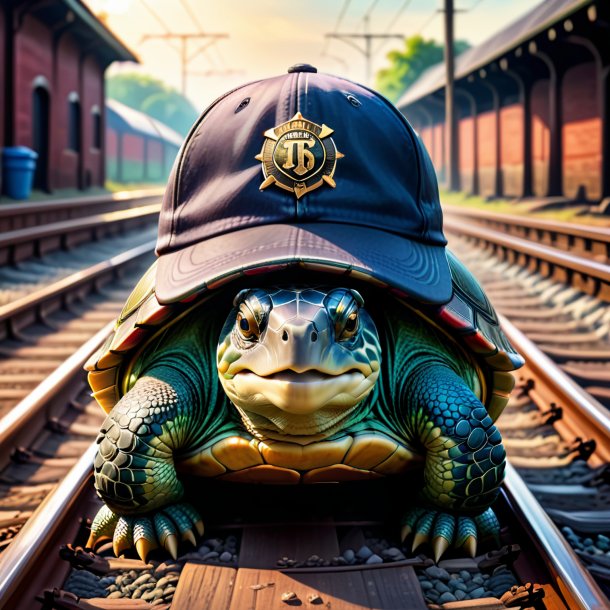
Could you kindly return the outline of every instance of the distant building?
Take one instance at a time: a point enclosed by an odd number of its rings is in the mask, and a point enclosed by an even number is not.
[[[106,179],[119,183],[147,183],[164,182],[167,178],[179,149],[183,141],[183,137],[168,126],[144,113],[140,112],[114,100],[108,100],[106,108]]]
[[[0,5],[0,147],[26,145],[39,153],[34,187],[49,191],[62,188],[84,188],[103,185],[105,180],[105,114],[104,71],[112,61],[138,61],[133,53],[79,0],[1,0]]]
[[[458,122],[459,175],[462,190],[485,196],[555,196],[597,201],[610,196],[610,3],[601,0],[544,0],[523,16],[481,44],[456,57],[455,81]],[[447,160],[444,118],[445,66],[440,64],[426,71],[406,92],[397,104],[419,132],[431,156],[441,181],[445,177]]]

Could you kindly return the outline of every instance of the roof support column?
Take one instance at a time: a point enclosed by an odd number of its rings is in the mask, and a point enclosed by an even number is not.
[[[479,195],[479,170],[478,147],[478,110],[475,96],[468,91],[462,88],[456,88],[456,94],[466,99],[469,106],[473,124],[473,139],[472,143],[473,149],[473,169],[471,187],[469,193],[471,195]]]
[[[495,168],[494,191],[494,197],[500,197],[503,195],[503,186],[501,160],[501,135],[500,112],[500,96],[496,87],[486,80],[480,80],[481,84],[491,92],[493,108],[495,119]]]
[[[559,196],[563,193],[562,176],[562,120],[561,97],[561,88],[563,77],[563,71],[556,66],[551,57],[545,53],[537,51],[535,47],[531,51],[545,63],[549,71],[549,137],[550,141],[549,162],[549,178],[548,183],[547,196]]]
[[[517,85],[519,93],[519,99],[523,112],[523,148],[522,152],[523,160],[523,172],[521,193],[521,197],[528,197],[533,194],[532,183],[532,144],[531,121],[531,93],[532,83],[528,80],[524,79],[518,72],[510,69],[504,69],[504,73],[512,79]]]

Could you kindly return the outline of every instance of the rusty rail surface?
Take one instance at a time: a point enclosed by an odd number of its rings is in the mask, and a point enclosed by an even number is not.
[[[94,289],[97,282],[102,281],[104,277],[112,276],[125,265],[129,264],[152,254],[156,241],[150,241],[85,269],[81,270],[23,297],[18,299],[11,303],[0,307],[0,336],[9,336],[19,330],[23,316],[29,319],[38,316],[42,316],[42,311],[48,307],[49,302],[60,301],[70,294],[87,288]]]
[[[447,205],[442,207],[446,218],[457,217],[481,224],[515,236],[577,254],[593,256],[597,259],[604,260],[610,259],[610,227],[603,227],[539,218],[523,215],[506,214],[471,208],[452,205]]]
[[[546,246],[530,240],[517,237],[479,225],[451,217],[446,217],[444,223],[445,228],[448,232],[464,236],[488,247],[501,259],[516,263],[532,271],[572,286],[603,301],[610,302],[610,265],[570,253],[551,246]]]
[[[163,194],[163,188],[152,188],[139,190],[118,192],[92,196],[83,195],[59,200],[40,201],[36,202],[0,203],[0,233],[55,222],[71,219],[80,218],[94,214],[110,212],[159,202]]]
[[[67,220],[9,231],[0,234],[0,264],[15,264],[32,257],[39,257],[54,250],[69,248],[95,239],[99,239],[105,235],[136,228],[156,221],[160,208],[160,202],[136,207],[132,207],[111,212],[97,213],[81,218]]]

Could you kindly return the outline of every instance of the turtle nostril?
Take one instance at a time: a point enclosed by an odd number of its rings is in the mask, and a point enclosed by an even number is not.
[[[282,336],[282,340],[286,342],[287,340],[288,342],[288,334],[286,330],[284,330]]]
[[[311,340],[312,342],[316,342],[318,337],[318,335],[316,331],[312,331],[311,336]]]

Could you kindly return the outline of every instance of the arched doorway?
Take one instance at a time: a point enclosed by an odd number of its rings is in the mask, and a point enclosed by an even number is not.
[[[48,89],[42,85],[35,85],[32,95],[32,147],[38,154],[34,179],[34,188],[49,191],[48,169],[49,151],[49,130],[50,98]]]

